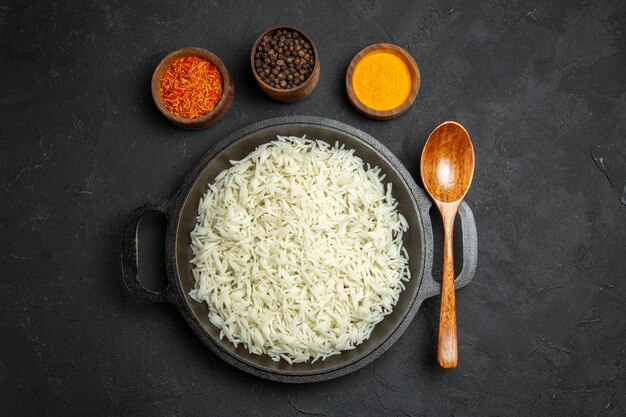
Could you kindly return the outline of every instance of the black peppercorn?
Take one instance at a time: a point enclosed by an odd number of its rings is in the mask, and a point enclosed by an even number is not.
[[[272,87],[280,89],[289,89],[297,87],[303,83],[312,75],[315,65],[315,55],[311,43],[303,37],[302,33],[289,29],[280,29],[264,35],[257,47],[254,64],[254,69],[264,83]]]

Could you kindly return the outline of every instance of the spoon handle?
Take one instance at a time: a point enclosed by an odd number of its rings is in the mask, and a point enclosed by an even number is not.
[[[456,368],[458,360],[458,352],[457,329],[454,277],[453,233],[454,221],[458,209],[458,205],[452,205],[444,204],[440,206],[444,231],[443,271],[442,284],[440,314],[438,340],[438,359],[439,365],[443,368]]]

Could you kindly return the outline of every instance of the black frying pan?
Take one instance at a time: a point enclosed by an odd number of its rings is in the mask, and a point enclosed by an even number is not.
[[[314,117],[298,116],[265,120],[234,133],[203,156],[186,178],[177,194],[169,200],[145,205],[132,212],[127,218],[123,233],[122,264],[125,283],[132,294],[152,301],[170,303],[176,306],[199,338],[217,355],[231,364],[249,373],[272,380],[297,383],[321,381],[344,375],[364,366],[379,356],[393,344],[406,329],[424,300],[440,292],[440,285],[432,278],[433,240],[429,212],[431,201],[422,189],[418,187],[409,173],[397,158],[378,141],[361,131],[338,121]],[[195,225],[199,200],[218,173],[231,166],[229,161],[242,159],[259,145],[275,139],[277,135],[300,136],[306,135],[310,139],[320,139],[332,144],[338,141],[355,150],[355,154],[371,165],[380,167],[386,182],[392,182],[394,196],[398,203],[398,209],[409,222],[409,231],[404,234],[404,245],[408,251],[411,277],[392,312],[376,325],[369,339],[356,348],[314,363],[301,363],[290,365],[284,361],[274,362],[268,356],[250,354],[241,344],[236,348],[225,338],[220,340],[219,331],[208,319],[208,306],[191,299],[188,294],[194,285],[191,263],[190,233]],[[137,227],[143,216],[152,211],[162,212],[167,218],[165,256],[168,284],[161,293],[145,289],[138,280],[137,267]],[[472,210],[463,202],[459,211],[463,236],[463,269],[454,283],[457,289],[471,282],[477,266],[477,232]]]

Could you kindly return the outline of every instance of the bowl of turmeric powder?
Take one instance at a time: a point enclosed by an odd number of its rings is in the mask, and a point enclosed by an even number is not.
[[[232,104],[234,96],[234,87],[232,79],[224,63],[213,53],[201,48],[188,47],[174,51],[163,58],[154,71],[151,84],[152,95],[155,103],[160,112],[171,122],[180,127],[191,130],[199,130],[214,125],[226,115]]]
[[[346,87],[349,100],[358,111],[369,118],[381,120],[388,120],[399,116],[407,111],[416,99],[420,85],[420,74],[417,64],[408,52],[396,45],[384,43],[380,43],[369,46],[362,50],[354,57],[349,66],[346,75]]]

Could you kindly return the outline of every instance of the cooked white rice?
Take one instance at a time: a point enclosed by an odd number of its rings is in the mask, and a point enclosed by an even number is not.
[[[240,161],[231,161],[232,166],[219,174],[200,202],[196,226],[191,233],[195,284],[190,296],[209,305],[209,320],[220,329],[220,338],[225,337],[236,346],[241,343],[253,354],[268,354],[275,361],[283,359],[290,363],[322,359],[357,346],[369,337],[375,325],[391,312],[404,288],[403,281],[409,280],[408,255],[402,244],[402,237],[409,227],[405,219],[397,210],[390,183],[385,189],[379,167],[365,166],[352,149],[303,138],[278,136],[277,140],[263,145]]]

